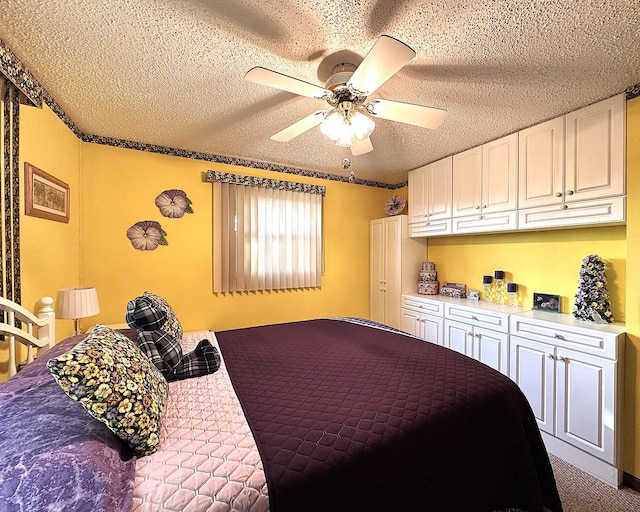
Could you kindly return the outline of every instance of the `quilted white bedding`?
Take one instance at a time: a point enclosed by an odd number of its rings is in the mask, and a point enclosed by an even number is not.
[[[233,511],[266,512],[269,508],[268,492],[262,463],[253,436],[232,386],[223,360],[220,369],[213,374],[170,383],[169,396],[161,429],[160,449],[153,455],[139,458],[137,462],[132,510],[137,512],[168,511],[193,512],[220,512]],[[212,331],[185,333],[183,340],[184,352],[192,351],[198,341],[207,338],[217,347],[217,341]]]

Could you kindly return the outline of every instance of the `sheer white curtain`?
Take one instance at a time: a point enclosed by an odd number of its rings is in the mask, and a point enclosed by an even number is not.
[[[214,267],[214,292],[233,292],[320,287],[322,270],[322,194],[286,189],[242,184],[214,181],[213,189]],[[268,180],[269,183],[288,183]]]

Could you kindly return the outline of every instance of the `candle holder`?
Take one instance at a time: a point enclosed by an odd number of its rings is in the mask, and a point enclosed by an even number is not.
[[[505,282],[505,275],[504,271],[500,270],[496,270],[494,273],[494,302],[498,304],[505,304],[505,295],[506,291]]]
[[[518,306],[518,285],[515,283],[507,283],[507,302],[509,306]]]
[[[490,275],[483,275],[483,287],[482,300],[485,302],[493,302],[493,277]]]

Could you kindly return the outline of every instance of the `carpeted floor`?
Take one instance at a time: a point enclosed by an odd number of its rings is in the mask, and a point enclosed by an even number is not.
[[[640,512],[640,493],[626,487],[616,489],[606,484],[569,464],[561,459],[549,454],[563,506],[564,512]]]

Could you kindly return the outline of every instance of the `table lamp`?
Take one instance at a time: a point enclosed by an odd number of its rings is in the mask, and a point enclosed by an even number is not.
[[[94,287],[73,287],[71,288],[65,288],[58,290],[55,308],[57,318],[70,319],[74,319],[74,334],[81,334],[79,326],[79,319],[100,314],[97,292]]]

